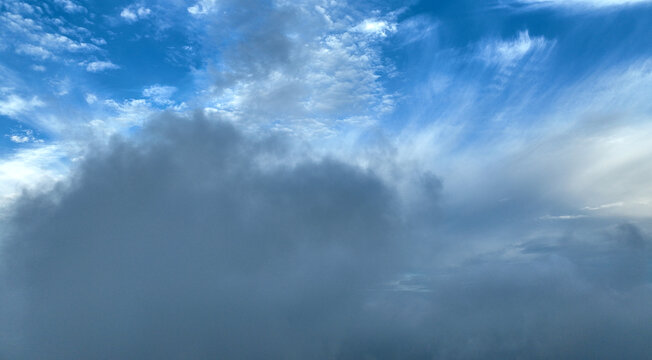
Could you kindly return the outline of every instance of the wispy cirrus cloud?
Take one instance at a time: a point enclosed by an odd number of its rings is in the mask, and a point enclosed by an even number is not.
[[[517,2],[533,6],[542,7],[551,6],[573,8],[571,7],[588,8],[604,8],[650,3],[650,0],[520,0]]]
[[[518,33],[514,39],[508,40],[487,40],[480,46],[478,55],[480,59],[491,65],[508,66],[512,65],[529,55],[533,55],[544,50],[555,43],[540,36],[531,37],[529,31],[525,30]]]

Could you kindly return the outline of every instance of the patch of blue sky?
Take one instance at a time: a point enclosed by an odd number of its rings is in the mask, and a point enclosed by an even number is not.
[[[182,97],[187,93],[192,93],[192,70],[203,66],[193,34],[189,29],[187,13],[175,11],[156,5],[151,8],[145,3],[57,0],[53,1],[6,1],[1,4],[0,35],[3,40],[1,47],[3,72],[2,84],[6,101],[17,99],[26,103],[28,99],[37,99],[39,107],[51,117],[77,115],[83,118],[92,117],[92,113],[80,113],[110,100],[120,102],[143,97],[142,92],[149,87],[160,84],[178,89],[174,96]],[[33,127],[40,125],[33,110],[25,108],[5,115],[0,130],[8,134],[17,121]],[[169,103],[153,102],[152,107],[161,107]],[[43,128],[45,135],[53,129]]]

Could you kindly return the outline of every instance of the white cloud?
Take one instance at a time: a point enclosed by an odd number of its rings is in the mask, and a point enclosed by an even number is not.
[[[530,37],[528,30],[517,33],[517,37],[511,40],[491,40],[484,43],[480,46],[479,56],[482,60],[490,64],[505,66],[513,64],[524,58],[527,55],[543,49],[547,47],[549,43],[544,37]]]
[[[401,22],[397,25],[398,37],[398,41],[403,44],[408,44],[413,42],[422,40],[432,35],[432,34],[440,25],[437,21],[426,16],[421,15],[409,18]]]
[[[15,94],[10,94],[3,99],[0,99],[0,115],[10,116],[15,116],[21,113],[26,112],[36,107],[44,106],[44,104],[39,98],[35,96],[28,100],[21,97]]]
[[[601,8],[608,7],[631,5],[651,2],[651,0],[521,0],[517,2],[540,7],[546,6],[569,7]]]
[[[156,109],[151,106],[150,102],[144,99],[131,99],[121,102],[117,102],[111,98],[102,102],[106,107],[112,111],[115,115],[107,118],[104,122],[105,126],[110,127],[112,132],[117,132],[125,128],[136,125],[142,125],[149,117],[155,113]]]
[[[383,20],[375,19],[366,19],[356,26],[354,30],[368,34],[380,36],[384,37],[391,33],[396,32],[397,27],[395,23],[391,23],[387,21]]]
[[[54,2],[63,7],[65,11],[69,13],[86,12],[86,8],[78,4],[71,0],[54,0],[56,1]]]
[[[52,60],[68,64],[72,58],[72,53],[83,53],[84,57],[88,57],[88,53],[100,51],[99,45],[103,45],[101,41],[94,41],[91,31],[83,27],[71,23],[72,20],[61,17],[46,16],[42,7],[35,5],[16,6],[20,2],[9,2],[5,11],[0,12],[0,36],[3,40],[0,45],[0,49],[14,48],[16,53],[33,57],[42,60]],[[58,4],[65,10],[69,12],[86,12],[84,8],[69,0],[58,0]]]
[[[652,156],[651,129],[652,107],[648,95],[652,90],[652,62],[644,61],[587,74],[581,82],[561,88],[538,88],[549,84],[523,84],[527,88],[551,92],[540,109],[525,97],[523,111],[531,113],[505,111],[505,127],[495,131],[483,123],[478,130],[476,114],[457,101],[453,106],[461,110],[417,130],[406,129],[404,137],[396,141],[396,147],[403,163],[413,162],[437,174],[442,174],[446,198],[473,207],[485,200],[493,206],[501,198],[522,194],[524,198],[512,201],[529,204],[529,208],[541,211],[531,214],[531,218],[575,215],[639,219],[652,218],[652,190],[648,185],[652,172],[652,166],[648,160]],[[460,150],[459,143],[467,140],[471,131],[485,131],[492,133],[490,140],[474,141],[472,146]],[[482,101],[480,92],[470,91],[469,109]],[[487,122],[494,122],[493,117],[487,117]]]
[[[617,203],[601,204],[603,205],[593,206],[587,206],[581,209],[591,211],[595,211],[613,208],[616,207],[620,207],[624,206],[624,202],[615,202]]]
[[[133,4],[125,8],[121,11],[120,16],[129,22],[135,22],[142,19],[146,18],[151,15],[151,9]]]
[[[106,70],[117,69],[121,68],[119,66],[109,61],[94,61],[86,64],[86,70],[90,72],[100,72]]]
[[[32,65],[31,67],[34,71],[41,72],[45,72],[46,70],[45,66],[41,65]]]
[[[60,96],[67,95],[70,91],[72,86],[69,78],[64,78],[62,79],[51,79],[49,82],[50,86],[52,89],[54,94]]]
[[[294,2],[283,2],[276,13],[255,9],[261,13],[250,16],[257,19],[239,19],[234,23],[226,16],[222,19],[225,31],[231,27],[245,30],[238,38],[243,39],[241,44],[230,44],[224,51],[224,60],[217,75],[217,82],[206,83],[212,92],[205,106],[209,111],[219,113],[226,118],[262,124],[274,123],[273,127],[300,136],[315,136],[321,138],[333,136],[343,129],[366,129],[394,108],[395,96],[386,92],[381,79],[392,72],[391,63],[382,57],[381,42],[397,28],[391,17],[378,13],[372,18],[354,18],[338,2],[318,7],[298,5]],[[211,74],[197,72],[198,81],[205,81]],[[248,26],[248,21],[261,21],[265,26]]]
[[[97,45],[106,45],[107,43],[105,39],[101,38],[91,38],[91,41]]]
[[[12,154],[0,159],[0,215],[4,215],[3,212],[12,202],[16,198],[21,194],[24,189],[31,190],[38,190],[43,191],[55,184],[55,182],[63,179],[68,172],[68,168],[65,164],[66,153],[61,146],[55,144],[45,145],[42,144],[35,147],[23,148]]]
[[[89,93],[85,95],[85,101],[89,104],[94,104],[98,99],[96,95],[91,93]]]
[[[89,51],[94,51],[99,49],[96,45],[84,42],[75,41],[66,36],[59,34],[47,33],[37,35],[37,39],[41,46],[51,50],[63,50],[72,52]]]
[[[11,141],[17,143],[25,143],[30,141],[30,138],[26,136],[22,135],[11,135],[10,138]]]
[[[137,14],[130,9],[129,8],[125,8],[121,11],[120,16],[123,18],[129,21],[133,22],[138,20],[138,18]]]
[[[24,17],[20,14],[8,12],[0,13],[0,24],[7,28],[9,30],[16,33],[28,33],[40,31],[43,31],[43,27],[32,19]]]
[[[25,2],[21,1],[5,1],[4,0],[3,5],[7,7],[10,11],[18,13],[25,13],[30,14],[35,12],[35,7]]]
[[[43,47],[30,44],[21,44],[16,49],[16,53],[21,54],[28,55],[43,60],[54,57],[52,53]]]
[[[21,144],[24,143],[41,143],[44,141],[35,137],[33,130],[29,129],[23,129],[25,130],[13,131],[12,134],[6,135],[12,142]]]
[[[196,4],[191,6],[186,9],[191,14],[196,16],[203,15],[207,14],[216,10],[218,5],[216,0],[199,0]]]
[[[143,96],[150,99],[156,103],[162,105],[169,105],[173,103],[173,102],[170,98],[177,89],[171,86],[163,86],[156,84],[144,89],[143,92]]]
[[[539,219],[544,220],[573,220],[585,218],[588,216],[584,215],[581,215],[576,214],[572,215],[546,215],[539,218]]]

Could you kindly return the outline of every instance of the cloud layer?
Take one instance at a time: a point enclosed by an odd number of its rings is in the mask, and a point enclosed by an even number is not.
[[[50,359],[117,357],[123,359],[209,357],[232,358],[338,358],[342,359],[479,358],[612,358],[616,355],[639,359],[650,350],[646,335],[652,330],[652,312],[648,308],[652,293],[648,283],[650,238],[634,224],[575,226],[574,235],[538,237],[527,241],[521,236],[503,238],[499,251],[478,253],[471,240],[490,235],[468,214],[458,219],[434,203],[439,185],[431,180],[414,182],[414,190],[435,191],[428,208],[401,201],[398,188],[371,171],[326,158],[295,157],[292,144],[277,136],[264,137],[245,135],[231,125],[199,115],[187,119],[166,114],[148,125],[139,140],[115,139],[107,149],[89,157],[70,180],[50,192],[23,196],[9,220],[10,230],[2,247],[1,355],[13,359],[45,358]],[[455,238],[465,250],[462,254],[448,246]]]
[[[3,250],[3,281],[14,285],[3,292],[2,348],[10,358],[94,358],[98,357],[141,358],[223,357],[229,358],[275,356],[295,358],[316,357],[332,352],[353,324],[348,319],[362,309],[366,295],[393,267],[396,259],[391,249],[396,245],[396,219],[391,192],[372,174],[329,160],[266,168],[260,162],[285,156],[279,139],[248,140],[228,125],[195,120],[166,119],[173,124],[158,123],[150,128],[147,140],[139,144],[116,142],[108,153],[87,162],[68,189],[23,199],[13,220],[14,234]]]

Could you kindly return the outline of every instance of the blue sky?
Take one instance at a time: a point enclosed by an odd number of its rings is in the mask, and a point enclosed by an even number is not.
[[[652,0],[497,0],[489,1],[199,0],[121,1],[79,0],[0,0],[0,315],[0,358],[37,358],[164,358],[183,348],[196,351],[194,358],[373,358],[646,358],[652,327],[652,141]],[[195,339],[170,332],[151,316],[150,305],[175,329],[194,329]],[[177,315],[180,305],[195,309],[186,319]],[[103,294],[113,291],[123,298],[107,303]],[[97,339],[113,339],[117,347],[97,353],[108,344]],[[220,321],[211,322],[220,303]],[[225,343],[216,348],[215,331]]]

